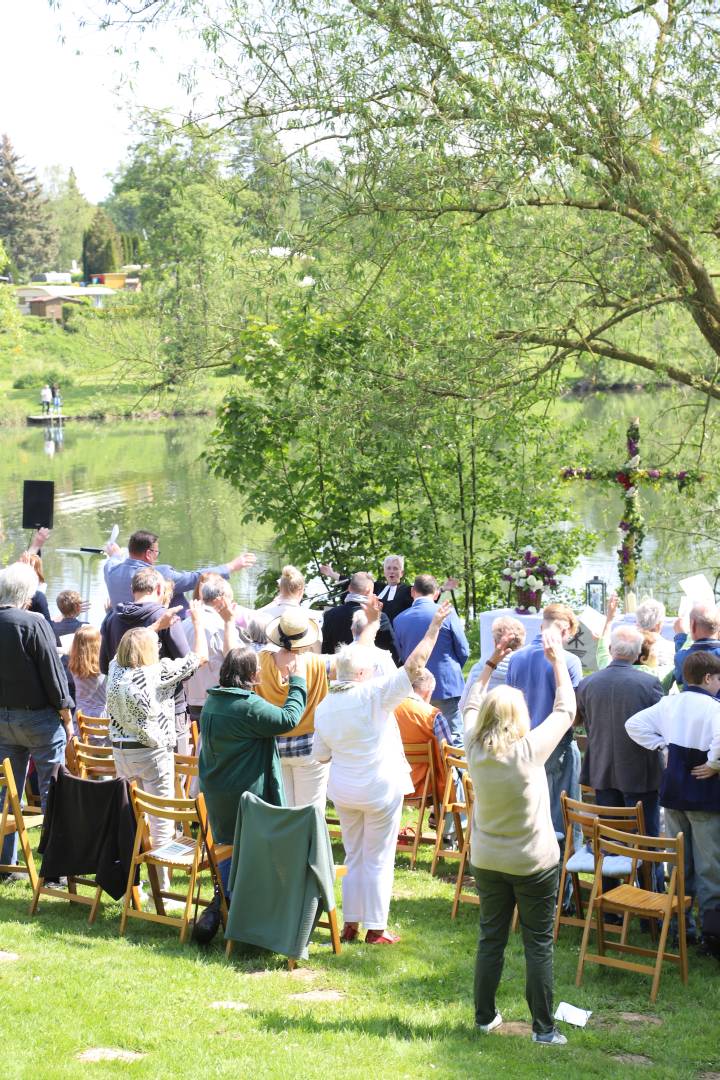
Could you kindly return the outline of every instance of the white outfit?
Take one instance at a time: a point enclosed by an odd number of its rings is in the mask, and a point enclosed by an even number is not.
[[[289,609],[298,609],[301,605],[294,601],[277,599],[261,608],[255,610],[254,617],[260,616],[267,621],[280,617],[283,613]]]
[[[185,692],[188,705],[200,708],[204,705],[209,688],[218,686],[220,669],[224,658],[224,645],[225,623],[217,611],[209,605],[203,605],[205,633],[208,647],[208,662],[196,670],[185,683]],[[187,617],[182,624],[188,642],[194,651],[196,645],[194,625],[191,618]]]
[[[404,795],[413,793],[410,769],[403,752],[400,734],[392,711],[413,691],[405,669],[401,668],[389,676],[357,683],[335,685],[316,709],[312,757],[320,761],[331,759],[328,793],[338,812],[346,855],[347,874],[343,880],[343,913],[346,922],[361,922],[370,930],[386,929],[394,872],[394,856]]]
[[[286,802],[289,808],[314,804],[325,814],[327,785],[330,765],[316,762],[310,755],[296,757],[281,757],[280,759]]]

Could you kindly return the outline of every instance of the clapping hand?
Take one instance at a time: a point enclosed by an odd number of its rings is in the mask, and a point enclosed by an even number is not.
[[[235,572],[249,567],[254,565],[257,560],[255,554],[248,552],[246,552],[234,558],[228,565],[231,572]]]
[[[339,580],[340,575],[333,569],[332,564],[327,563],[319,565],[319,570],[322,575],[330,578],[335,581]]]
[[[508,630],[501,636],[500,640],[496,643],[494,651],[490,659],[491,663],[496,666],[512,652],[517,645],[517,638],[514,631]]]
[[[307,656],[303,653],[293,653],[291,658],[288,662],[286,669],[288,675],[294,675],[297,677],[306,678]]]
[[[563,650],[562,636],[556,626],[553,625],[542,630],[542,641],[544,653],[546,658],[549,662],[554,664],[559,662],[562,658]]]
[[[674,634],[683,634],[687,635],[689,631],[689,625],[686,619],[682,616],[679,615],[674,622],[673,627]]]

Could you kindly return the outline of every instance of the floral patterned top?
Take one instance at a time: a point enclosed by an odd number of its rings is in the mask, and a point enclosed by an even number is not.
[[[200,664],[198,656],[191,652],[186,657],[178,659],[163,659],[157,664],[132,668],[121,668],[114,659],[110,664],[106,687],[107,713],[110,718],[109,733],[112,742],[134,741],[150,748],[171,748],[176,744],[175,715],[175,690],[178,684],[193,674]]]

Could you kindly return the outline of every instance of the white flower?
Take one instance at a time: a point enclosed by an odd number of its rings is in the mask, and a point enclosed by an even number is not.
[[[520,569],[522,566],[522,562],[519,560],[515,560],[512,564],[515,569]]]
[[[638,467],[640,462],[640,458],[639,455],[635,455],[625,464],[624,469],[634,469]]]
[[[638,493],[638,489],[635,485],[626,490],[626,496],[630,498],[636,497]]]
[[[527,578],[527,586],[531,589],[536,589],[540,583],[538,578],[531,574]]]
[[[529,614],[534,614],[537,612],[537,608],[533,605],[530,605],[527,610]]]
[[[526,546],[524,550],[524,554],[532,556],[533,554],[533,550],[531,546]]]
[[[517,579],[525,581],[524,580],[527,576],[528,571],[525,569],[519,569],[517,575]]]
[[[557,565],[551,564],[547,564],[547,570],[552,574],[554,574],[557,570],[558,569]]]

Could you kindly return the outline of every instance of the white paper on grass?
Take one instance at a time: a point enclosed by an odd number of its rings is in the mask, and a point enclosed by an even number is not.
[[[680,580],[679,584],[685,595],[689,598],[692,603],[700,603],[715,606],[715,598],[713,589],[705,574],[696,574],[684,579]]]
[[[605,626],[605,616],[590,606],[585,606],[579,614],[578,618],[590,631],[593,636],[597,638],[601,637]]]
[[[560,1002],[557,1008],[555,1015],[556,1020],[564,1021],[578,1027],[584,1027],[592,1014],[592,1011],[579,1008],[565,1002]]]

